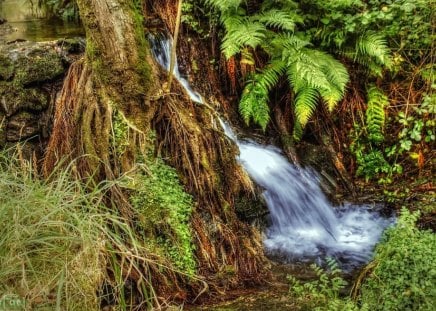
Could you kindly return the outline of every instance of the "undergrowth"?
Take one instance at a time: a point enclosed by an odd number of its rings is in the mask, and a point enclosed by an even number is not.
[[[175,169],[165,164],[160,158],[153,160],[148,160],[141,173],[136,175],[135,180],[134,193],[131,198],[132,204],[140,216],[139,225],[153,242],[157,250],[170,257],[177,268],[189,275],[194,275],[196,266],[193,253],[194,249],[189,223],[193,202],[192,197],[186,193],[180,183]]]
[[[375,267],[368,278],[362,283],[360,301],[368,305],[371,310],[433,310],[436,302],[436,257],[436,235],[430,231],[420,231],[415,224],[419,217],[419,213],[411,213],[404,208],[397,225],[386,232],[384,239],[377,247],[374,259]]]
[[[0,151],[0,217],[3,221],[0,231],[0,301],[6,297],[17,297],[26,303],[26,307],[33,310],[100,310],[103,305],[115,305],[117,310],[131,310],[139,305],[147,309],[160,306],[162,302],[158,300],[155,291],[155,283],[162,279],[174,283],[173,277],[194,279],[195,263],[192,253],[191,236],[187,224],[192,200],[177,182],[177,174],[159,160],[143,169],[148,172],[136,181],[142,185],[133,200],[144,226],[153,226],[153,239],[164,246],[165,252],[161,253],[155,251],[149,237],[145,237],[134,223],[118,215],[117,209],[108,204],[106,193],[114,182],[96,185],[91,181],[73,179],[74,161],[64,169],[55,171],[48,180],[40,180],[32,163],[22,159],[19,147],[17,153],[10,150]],[[157,208],[156,217],[152,218],[153,208]],[[114,181],[122,185],[125,181]]]
[[[315,265],[312,265],[318,279],[303,284],[294,277],[289,277],[290,283],[290,296],[296,300],[300,310],[324,310],[328,311],[345,310],[355,311],[378,310],[388,311],[397,310],[412,310],[429,311],[434,310],[436,299],[436,260],[434,256],[436,252],[436,235],[430,231],[419,230],[416,226],[416,222],[419,217],[418,212],[412,214],[404,208],[396,226],[387,230],[382,241],[376,248],[373,261],[364,268],[354,284],[352,297],[341,294],[347,283],[340,275],[341,271],[332,259],[327,260],[328,264],[327,271]]]

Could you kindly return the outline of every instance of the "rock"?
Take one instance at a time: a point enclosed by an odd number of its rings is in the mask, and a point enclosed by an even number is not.
[[[39,119],[41,118],[37,115],[26,112],[22,112],[15,115],[10,118],[6,130],[6,140],[9,142],[16,142],[39,134],[40,128]]]
[[[60,44],[56,41],[48,42],[14,42],[5,43],[0,41],[0,147],[6,146],[11,147],[18,142],[26,140],[30,155],[32,150],[40,150],[46,142],[50,131],[55,98],[62,85],[63,76],[66,72],[70,63],[79,56],[84,47],[80,41],[68,40]],[[1,29],[7,25],[0,25],[0,37]],[[77,52],[74,56],[69,50]],[[37,139],[28,139],[32,137],[37,137]]]
[[[62,75],[65,71],[62,61],[62,57],[57,54],[55,50],[44,50],[35,50],[24,56],[18,58],[15,68],[15,78],[16,83],[26,86],[32,84],[36,84],[52,80]]]
[[[48,95],[39,89],[35,88],[23,88],[19,86],[12,82],[0,82],[0,111],[4,112],[8,117],[14,114],[19,111],[27,110],[29,111],[38,112],[43,110],[47,108],[49,103]]]
[[[6,23],[7,21],[7,20],[1,17],[0,18],[0,25],[2,25]]]

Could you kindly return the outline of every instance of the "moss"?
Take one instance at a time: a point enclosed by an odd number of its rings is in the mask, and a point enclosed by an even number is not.
[[[131,201],[135,209],[138,213],[138,224],[142,229],[146,239],[150,241],[157,249],[161,249],[161,253],[165,254],[176,267],[188,275],[194,275],[196,269],[196,265],[193,252],[194,248],[190,226],[189,226],[193,203],[192,197],[185,192],[179,181],[178,175],[174,169],[164,163],[162,159],[154,159],[151,157],[143,161],[146,167],[142,173],[138,174],[132,179],[129,180],[129,187],[135,190],[131,197]]]
[[[121,156],[126,150],[129,145],[128,134],[129,128],[125,121],[124,123],[123,117],[119,111],[115,110],[114,109],[113,118],[113,136],[112,143],[116,151],[118,156]]]
[[[135,26],[135,36],[138,46],[138,63],[136,67],[136,70],[139,75],[141,79],[140,85],[141,85],[143,89],[138,91],[144,95],[148,89],[150,78],[151,80],[151,68],[148,62],[148,52],[150,48],[148,42],[145,37],[143,22],[144,18],[142,12],[142,2],[143,1],[139,0],[133,3],[133,19]]]
[[[30,55],[23,57],[19,58],[16,65],[16,70],[14,82],[18,85],[22,85],[25,86],[30,84],[43,82],[52,80],[59,76],[63,74],[65,70],[62,63],[61,58],[57,54],[53,52],[41,51],[35,51]]]
[[[39,90],[34,88],[26,89],[21,86],[13,82],[0,82],[0,97],[4,99],[0,110],[3,110],[7,115],[11,115],[15,113],[20,110],[41,111],[48,107],[48,99],[46,95]]]
[[[9,58],[2,55],[0,55],[0,80],[7,80],[11,79],[14,73],[14,66],[12,62]]]

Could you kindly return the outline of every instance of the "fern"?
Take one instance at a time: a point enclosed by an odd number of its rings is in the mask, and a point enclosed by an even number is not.
[[[243,92],[239,107],[240,112],[247,125],[249,124],[251,119],[265,130],[269,120],[269,107],[268,105],[269,91],[277,84],[280,77],[284,72],[286,67],[286,63],[280,60],[275,60],[263,69],[264,70],[254,75],[252,80],[248,82]]]
[[[325,102],[328,109],[332,111],[335,106],[342,98],[345,92],[345,88],[349,78],[346,68],[329,54],[316,50],[305,48],[297,49],[292,50],[288,49],[284,51],[284,57],[288,62],[288,68],[287,73],[289,82],[297,96],[295,103],[295,110],[296,118],[303,128],[315,110],[319,94]]]
[[[292,14],[292,12],[289,12],[275,9],[271,9],[254,17],[258,21],[269,27],[280,29],[293,32],[295,29],[296,23],[300,21],[297,14]]]
[[[391,68],[392,64],[391,52],[387,45],[387,42],[382,35],[370,32],[368,32],[358,37],[354,48],[348,46],[343,49],[342,54],[368,69],[371,74],[381,77],[384,68]]]
[[[226,33],[221,46],[222,51],[227,59],[228,59],[241,51],[244,47],[248,46],[254,49],[263,42],[266,36],[266,27],[261,23],[253,20],[253,19],[245,17],[241,17],[229,16],[224,19],[224,24],[226,28]]]
[[[384,139],[383,129],[385,121],[385,114],[384,109],[389,103],[387,96],[379,89],[375,86],[371,85],[367,92],[367,97],[368,101],[366,113],[366,122],[369,140],[375,143],[381,143]]]
[[[240,5],[242,1],[240,0],[205,0],[206,4],[207,4],[214,7],[218,9],[219,11],[224,12],[230,9],[237,9]]]
[[[294,106],[295,106],[295,114],[298,121],[302,128],[306,125],[308,121],[316,109],[318,97],[318,91],[314,88],[308,87],[303,88],[297,93]]]

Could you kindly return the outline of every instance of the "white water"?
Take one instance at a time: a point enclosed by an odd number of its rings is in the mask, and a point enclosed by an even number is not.
[[[267,253],[286,261],[300,261],[321,259],[327,256],[335,258],[342,263],[344,269],[350,269],[370,260],[375,245],[386,227],[393,223],[394,217],[385,218],[374,208],[348,204],[334,208],[322,191],[320,185],[320,177],[314,170],[291,164],[277,147],[262,145],[250,140],[238,140],[236,135],[226,123],[221,121],[223,127],[227,136],[238,145],[240,152],[238,159],[253,180],[264,189],[263,195],[270,212],[270,224],[265,233],[264,245]]]
[[[159,63],[162,67],[168,71],[170,70],[170,66],[171,52],[172,43],[171,39],[165,38],[161,38],[154,36],[150,34],[148,37],[152,47],[152,52],[154,57]],[[185,77],[180,73],[178,63],[176,57],[173,73],[174,76],[184,88],[190,97],[192,101],[199,103],[203,103],[202,97],[198,92],[194,91]]]
[[[276,147],[262,145],[250,140],[240,140],[229,125],[220,120],[221,125],[226,135],[238,145],[240,152],[238,160],[255,182],[264,189],[263,195],[270,212],[270,225],[265,233],[264,245],[268,253],[287,261],[314,260],[329,256],[335,258],[342,263],[344,270],[368,261],[371,257],[373,249],[385,228],[393,223],[394,219],[383,217],[380,213],[368,206],[361,206],[346,204],[341,207],[333,207],[320,188],[320,178],[315,171],[291,164]],[[160,39],[150,36],[150,40],[154,56],[163,67],[169,70],[171,44],[169,39]],[[186,79],[182,77],[176,63],[174,75],[185,88],[192,100],[201,103],[201,95],[193,90]]]

